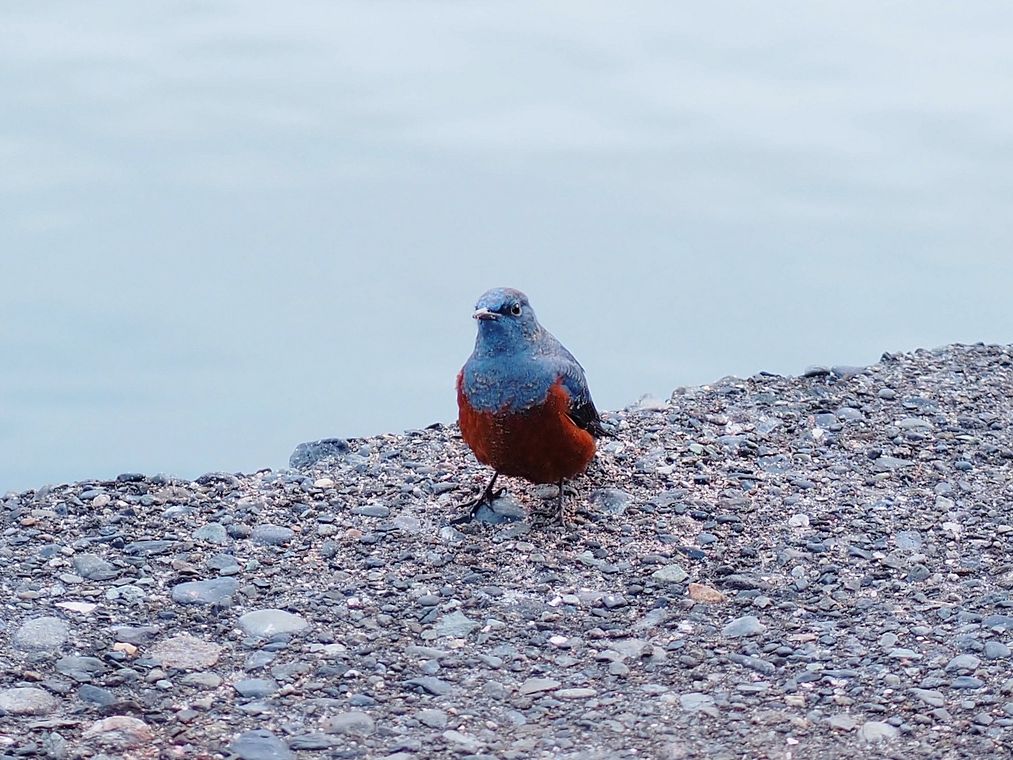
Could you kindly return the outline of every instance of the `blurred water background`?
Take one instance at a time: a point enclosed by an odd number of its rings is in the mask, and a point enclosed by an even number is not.
[[[381,1],[355,2],[4,2],[0,20],[0,491],[134,471],[183,475],[284,466],[295,443],[314,438],[398,431],[456,417],[453,378],[473,344],[472,304],[485,288],[507,284],[527,291],[541,319],[583,362],[599,407],[607,409],[729,374],[800,373],[808,364],[871,364],[884,352],[962,341],[1013,342],[1013,5],[1004,2],[672,3]]]

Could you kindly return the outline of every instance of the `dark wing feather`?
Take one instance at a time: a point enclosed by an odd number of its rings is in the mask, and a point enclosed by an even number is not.
[[[561,379],[570,396],[569,409],[569,415],[578,426],[592,434],[596,438],[608,434],[606,430],[602,425],[600,415],[596,408],[590,393],[582,367],[574,360],[561,362]]]
[[[545,368],[550,375],[559,379],[569,393],[569,415],[577,425],[595,437],[612,434],[601,424],[600,415],[593,402],[583,368],[573,355],[553,336],[543,329],[539,337],[538,352],[541,356]]]

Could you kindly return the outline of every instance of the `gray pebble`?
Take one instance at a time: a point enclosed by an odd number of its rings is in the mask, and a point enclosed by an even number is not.
[[[1004,659],[1009,657],[1011,653],[1010,647],[1000,641],[990,640],[985,643],[983,653],[985,658],[990,660],[999,659]]]
[[[207,668],[215,664],[219,659],[222,649],[220,645],[202,640],[187,634],[180,634],[156,643],[149,651],[149,656],[164,667],[188,670]]]
[[[754,636],[762,634],[766,629],[756,616],[746,615],[731,621],[724,626],[721,631],[722,635],[730,638],[734,638]]]
[[[234,683],[233,687],[238,694],[245,698],[257,698],[267,696],[274,693],[278,689],[278,685],[273,679],[255,678],[250,679],[243,679]]]
[[[480,626],[480,624],[469,618],[460,611],[455,611],[439,618],[434,626],[434,631],[438,637],[448,637],[459,638],[467,636],[471,631]]]
[[[176,584],[172,589],[171,596],[174,601],[180,604],[209,605],[221,605],[229,602],[240,586],[236,579],[228,577],[221,577],[208,580],[187,582]]]
[[[345,734],[357,736],[367,736],[373,733],[375,729],[375,722],[367,713],[359,711],[349,711],[326,717],[321,724],[322,730],[330,734]]]
[[[100,581],[109,580],[117,576],[117,572],[111,564],[96,554],[82,554],[74,556],[73,563],[76,572],[83,578],[96,581]]]
[[[688,574],[681,565],[673,563],[665,565],[652,573],[652,578],[663,583],[682,583],[689,577]]]
[[[249,612],[240,617],[238,621],[239,626],[248,636],[266,638],[281,633],[296,633],[305,629],[309,624],[302,616],[279,609],[262,609]]]
[[[57,700],[48,692],[42,689],[31,687],[19,687],[0,690],[0,711],[13,715],[45,715],[55,711],[58,706]]]
[[[970,654],[963,654],[952,658],[946,666],[946,672],[963,672],[967,673],[972,672],[978,668],[980,664],[980,660],[977,656]]]
[[[56,661],[54,668],[57,672],[84,683],[105,672],[107,666],[99,659],[94,657],[80,656],[65,656]]]
[[[860,741],[868,743],[888,742],[896,739],[899,733],[897,728],[888,723],[877,721],[867,721],[861,725],[858,731],[858,737]]]
[[[295,757],[284,742],[269,731],[264,729],[259,729],[242,733],[231,742],[228,749],[241,760],[294,760]]]
[[[403,682],[406,686],[415,687],[435,696],[442,696],[451,692],[453,688],[452,684],[448,682],[432,676],[424,676],[415,678],[408,679]]]
[[[292,529],[284,526],[269,524],[261,524],[254,527],[252,533],[252,540],[256,543],[267,545],[282,545],[291,541],[295,534]]]
[[[13,640],[16,647],[23,650],[54,651],[60,648],[66,641],[69,635],[69,625],[60,618],[45,616],[28,620],[21,624],[14,634]]]
[[[226,528],[219,523],[209,523],[197,529],[193,534],[195,540],[202,541],[217,545],[223,545],[228,543],[229,539]]]
[[[431,728],[440,729],[446,728],[448,721],[447,713],[442,710],[436,709],[422,709],[415,716],[422,724]]]

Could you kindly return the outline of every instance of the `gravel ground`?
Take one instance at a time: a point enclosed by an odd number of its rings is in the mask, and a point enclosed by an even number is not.
[[[545,524],[555,490],[507,479],[505,496],[477,522],[457,528],[446,525],[489,476],[463,446],[455,426],[300,446],[290,469],[242,475],[212,473],[192,481],[135,474],[5,495],[0,505],[0,757],[371,758],[904,758],[995,757],[1013,754],[1013,564],[1009,552],[1013,529],[1013,348],[976,345],[890,356],[871,368],[814,368],[801,377],[730,378],[605,415],[617,437],[604,440],[588,474],[572,483],[569,529]]]

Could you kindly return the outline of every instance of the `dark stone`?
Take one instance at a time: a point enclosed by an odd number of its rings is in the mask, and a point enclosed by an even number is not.
[[[289,467],[296,469],[306,469],[325,459],[331,458],[338,459],[349,453],[350,449],[347,441],[337,438],[329,438],[311,442],[305,442],[298,445],[289,458]]]

